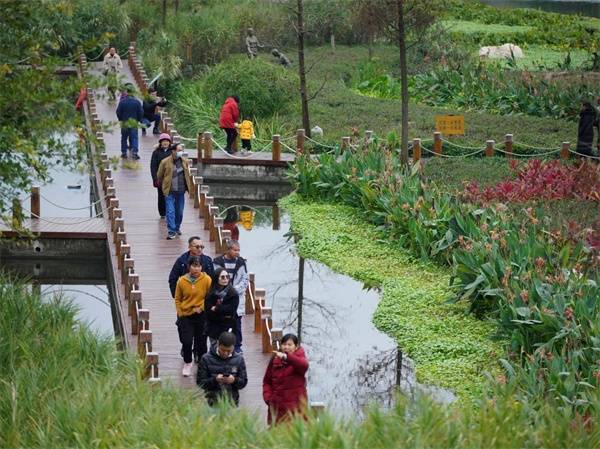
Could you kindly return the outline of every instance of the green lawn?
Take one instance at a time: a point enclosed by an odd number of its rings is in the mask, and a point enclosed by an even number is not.
[[[441,23],[448,31],[467,34],[484,33],[496,34],[503,33],[517,33],[530,31],[535,28],[528,26],[493,24],[486,24],[472,21],[458,20],[446,20]]]
[[[313,70],[308,74],[310,92],[316,91],[322,84],[322,80],[327,80],[324,88],[310,104],[311,126],[318,125],[324,130],[324,139],[331,142],[338,142],[342,136],[349,135],[354,126],[362,132],[368,129],[374,130],[377,135],[384,136],[393,130],[400,131],[400,100],[379,99],[358,94],[348,87],[349,83],[355,73],[356,67],[367,60],[368,52],[366,47],[358,46],[351,47],[337,46],[334,54],[329,47],[307,48],[306,53],[308,66],[315,63]],[[465,114],[466,136],[453,139],[456,143],[465,145],[482,146],[488,138],[503,143],[505,134],[513,133],[515,141],[542,147],[558,147],[562,141],[576,141],[577,123],[547,118],[541,118],[525,116],[502,116],[481,112],[466,112],[454,109],[434,107],[411,103],[409,110],[409,136],[430,139],[435,131],[435,114]],[[381,62],[391,67],[397,66],[398,57],[396,48],[392,46],[381,46],[376,48],[375,55]],[[301,126],[300,112],[298,107],[280,118],[291,124],[292,128]],[[289,55],[295,54],[290,50]]]

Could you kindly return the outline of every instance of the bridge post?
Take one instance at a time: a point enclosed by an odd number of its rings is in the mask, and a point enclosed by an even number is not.
[[[32,186],[31,191],[30,206],[31,214],[31,218],[38,218],[41,216],[40,193],[40,186]]]
[[[281,159],[281,148],[280,135],[277,134],[272,136],[272,160],[275,161],[280,161]]]
[[[273,349],[280,350],[280,344],[283,334],[283,329],[281,328],[272,328],[271,331],[271,335]]]
[[[413,138],[413,163],[415,163],[421,159],[421,139],[417,138]]]
[[[305,130],[303,129],[298,129],[296,133],[296,141],[297,139],[296,145],[297,151],[297,155],[300,155],[304,154],[305,134]]]
[[[442,154],[442,136],[441,132],[434,132],[434,140],[433,149],[436,156]]]
[[[203,183],[203,177],[201,176],[194,176],[193,180],[194,188],[194,192],[193,196],[194,202],[194,208],[198,209],[200,204],[200,187]]]
[[[204,139],[204,146],[203,159],[211,159],[212,157],[212,132],[208,131],[203,133]]]
[[[487,140],[486,143],[486,149],[485,151],[486,157],[490,157],[494,156],[495,148],[494,149],[495,143],[495,141],[493,140]]]
[[[197,172],[197,168],[190,168],[189,171],[189,175],[192,181],[192,184],[195,185],[195,180]],[[196,189],[191,190],[193,191],[188,192],[191,199],[194,199],[195,195],[195,191]]]
[[[562,142],[560,154],[560,158],[563,159],[568,159],[570,156],[570,142]]]
[[[512,158],[513,154],[513,134],[506,134],[505,137],[505,145],[506,157],[508,158]]]
[[[204,230],[210,230],[211,212],[211,207],[213,203],[214,199],[213,197],[209,196],[205,196],[205,202],[204,223]]]
[[[276,204],[272,206],[272,229],[275,230],[279,230],[280,228],[280,212],[279,208],[277,204]]]
[[[205,217],[206,197],[208,196],[209,190],[209,186],[203,184],[199,186],[200,188],[199,210],[199,218],[203,218]]]
[[[265,289],[260,288],[256,288],[254,294],[254,299],[255,321],[255,326],[254,333],[261,333],[262,329],[262,311],[264,304],[266,293]]]
[[[248,273],[249,282],[246,293],[245,298],[245,312],[248,316],[254,313],[254,305],[253,300],[254,302],[255,282],[255,273]]]
[[[197,152],[197,164],[199,165],[202,159],[202,153],[203,137],[202,133],[199,132],[197,135],[197,148],[196,146]]]

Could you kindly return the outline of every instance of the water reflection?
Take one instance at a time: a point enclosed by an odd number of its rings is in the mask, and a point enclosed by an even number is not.
[[[112,336],[120,334],[116,312],[112,307],[113,301],[107,278],[106,260],[102,259],[87,258],[82,260],[72,258],[68,259],[51,259],[3,258],[0,262],[0,269],[18,278],[25,279],[32,289],[38,292],[41,296],[43,301],[49,301],[56,296],[71,301],[77,309],[77,319],[88,324],[92,330],[103,336]],[[86,268],[81,270],[76,269],[77,266]]]

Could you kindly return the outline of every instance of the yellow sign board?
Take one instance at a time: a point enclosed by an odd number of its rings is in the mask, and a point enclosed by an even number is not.
[[[435,123],[436,131],[441,132],[444,136],[455,135],[465,135],[464,115],[435,115]]]

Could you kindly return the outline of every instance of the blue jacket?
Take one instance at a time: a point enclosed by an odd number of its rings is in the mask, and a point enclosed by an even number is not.
[[[141,122],[143,118],[143,111],[142,104],[139,100],[132,96],[127,96],[120,101],[117,108],[116,112],[118,120],[122,122],[131,119]]]
[[[180,256],[175,262],[170,273],[168,281],[172,297],[174,297],[177,282],[179,278],[188,272],[187,265],[189,254],[189,250]],[[214,268],[212,260],[209,256],[203,254],[200,256],[202,263],[202,271],[209,275],[212,279],[214,276]]]

